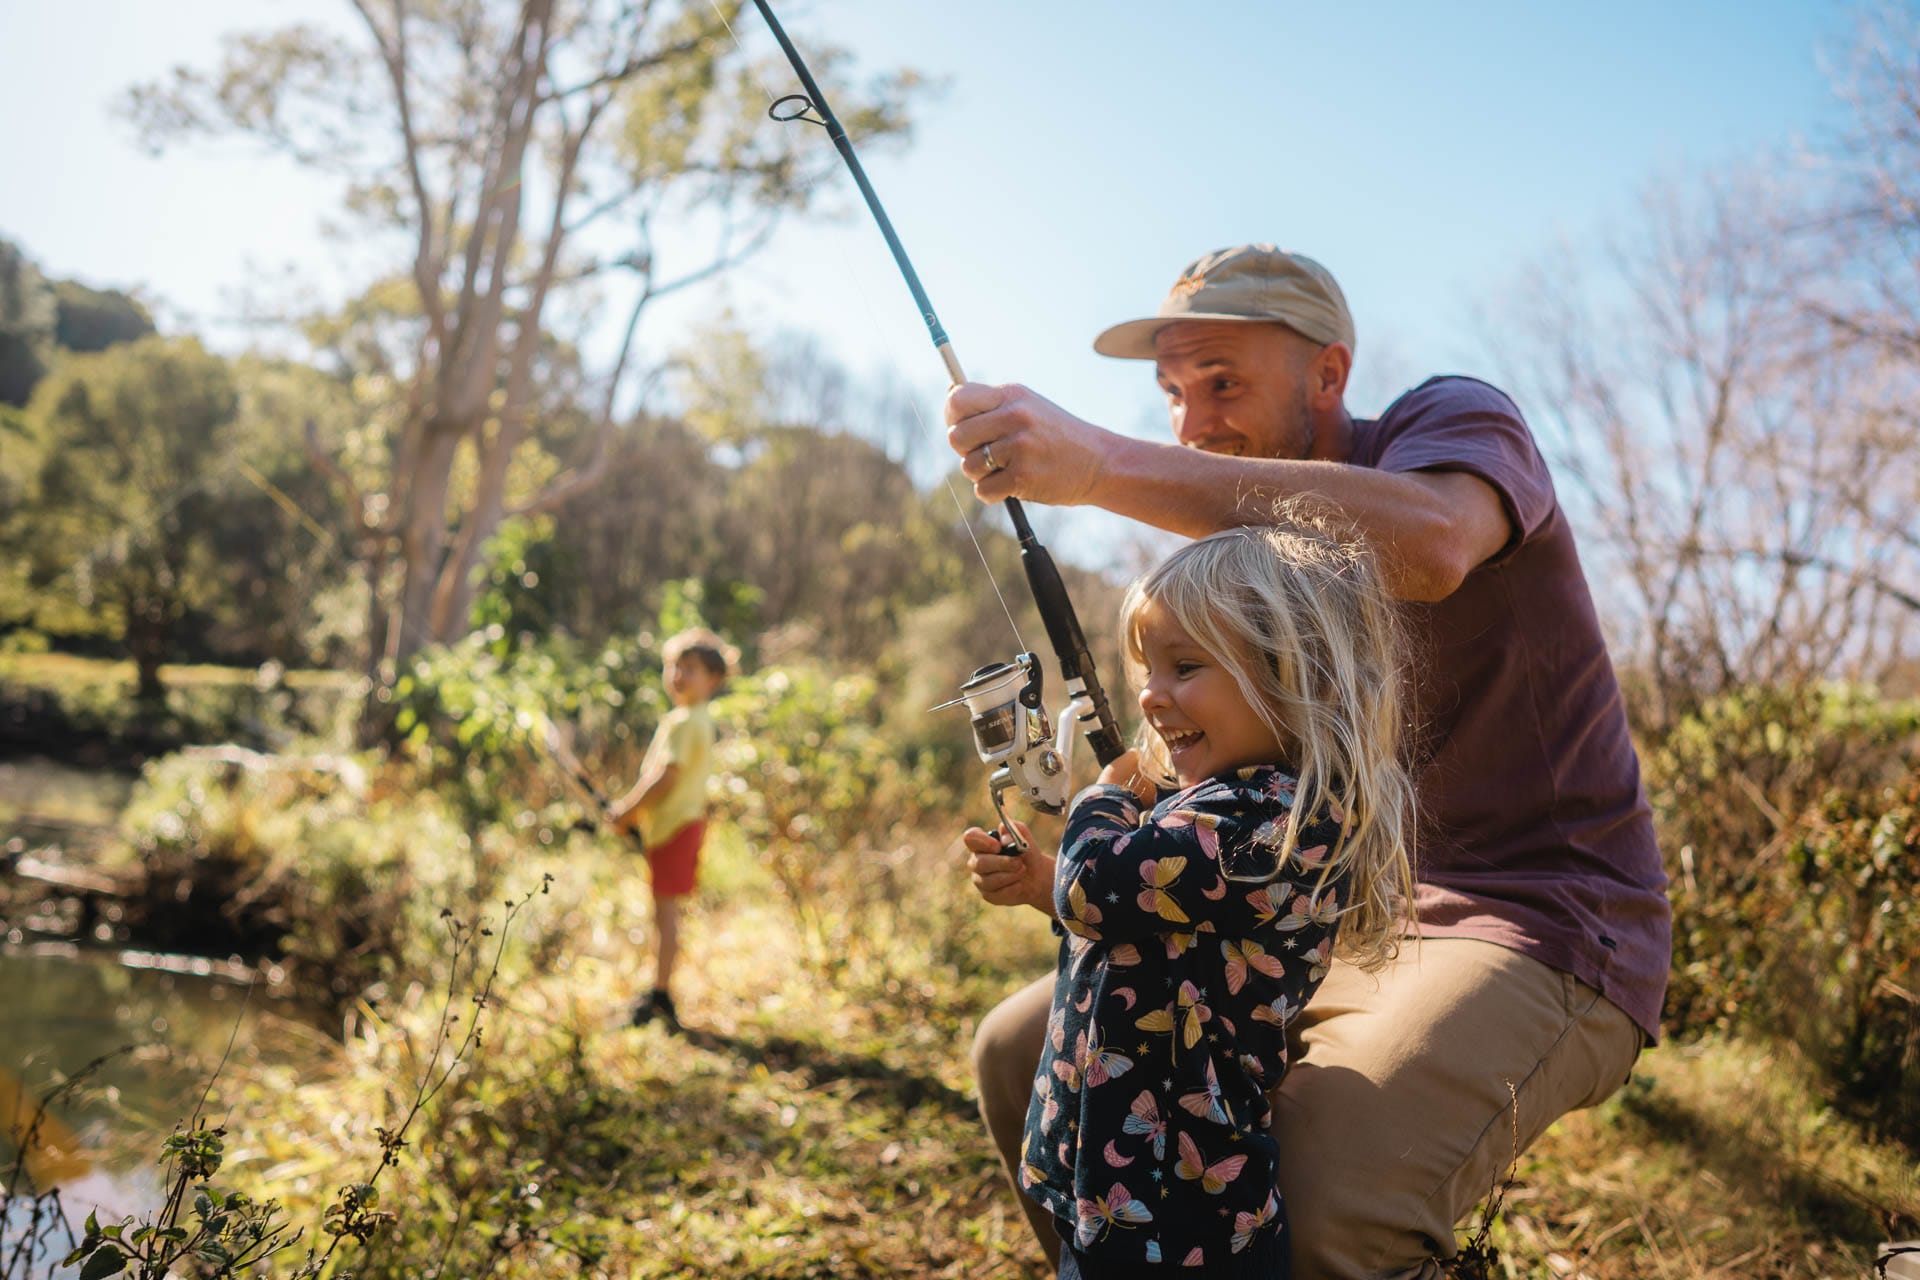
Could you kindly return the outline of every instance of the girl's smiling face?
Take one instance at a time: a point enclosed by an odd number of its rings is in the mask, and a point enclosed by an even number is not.
[[[1145,668],[1138,702],[1146,719],[1165,744],[1178,782],[1184,788],[1239,767],[1280,762],[1285,754],[1278,736],[1247,701],[1237,681],[1212,653],[1201,647],[1157,601],[1148,599],[1137,616],[1138,641]]]

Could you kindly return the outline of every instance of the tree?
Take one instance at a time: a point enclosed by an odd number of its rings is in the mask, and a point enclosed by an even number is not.
[[[81,352],[98,352],[118,343],[135,341],[156,331],[152,318],[144,306],[128,294],[117,290],[98,290],[71,280],[60,280],[53,284],[57,313],[53,340],[61,349]]]
[[[1914,558],[1901,552],[1901,528],[1862,517],[1912,476],[1912,444],[1885,430],[1876,410],[1901,378],[1853,345],[1829,343],[1807,318],[1808,291],[1824,278],[1824,245],[1797,234],[1815,194],[1763,174],[1651,190],[1641,218],[1606,245],[1602,270],[1564,255],[1529,272],[1505,326],[1506,379],[1556,455],[1556,467],[1631,659],[1651,677],[1655,724],[1687,708],[1695,697],[1747,683],[1797,684],[1831,676],[1874,677],[1900,658],[1920,593]]]
[[[60,632],[96,627],[122,642],[137,666],[140,697],[157,698],[164,692],[158,670],[173,650],[182,618],[217,594],[220,567],[208,532],[219,526],[238,399],[225,362],[190,339],[147,338],[94,354],[71,355],[60,360],[38,386],[25,414],[23,448],[7,450],[6,469],[24,498],[0,532],[28,565],[29,598],[12,604],[30,611],[10,620]]]
[[[764,123],[762,82],[787,83],[771,66],[746,64],[727,31],[742,9],[739,0],[352,0],[353,36],[302,26],[232,38],[215,73],[177,69],[167,83],[136,88],[126,107],[155,146],[201,132],[239,132],[348,182],[348,212],[371,243],[391,244],[408,268],[381,286],[380,330],[358,345],[366,363],[347,371],[387,389],[372,481],[321,459],[346,492],[374,601],[371,658],[387,672],[422,644],[464,634],[482,548],[505,517],[550,512],[600,478],[639,319],[652,301],[734,265],[763,245],[782,214],[810,206],[833,156],[822,138]],[[543,363],[555,348],[551,332],[585,285],[608,287],[618,278],[630,288],[624,329],[598,382],[589,436],[570,467],[548,470],[536,486],[517,489],[515,469],[535,446]],[[838,52],[821,50],[814,63],[850,132],[864,141],[905,135],[912,73],[883,77],[858,96],[845,91]]]
[[[271,657],[288,666],[351,661],[358,651],[346,642],[363,634],[365,607],[354,588],[359,576],[351,549],[337,532],[348,525],[337,491],[311,463],[303,443],[301,424],[312,424],[315,437],[337,452],[349,448],[356,408],[349,388],[318,370],[287,360],[242,356],[232,361],[231,372],[238,398],[236,416],[229,432],[230,474],[221,484],[227,496],[211,526],[203,530],[215,553],[221,587],[207,612],[206,644],[214,657],[251,666]]]
[[[0,237],[0,406],[24,407],[56,350],[98,351],[117,342],[133,341],[156,331],[146,309],[124,292],[94,290],[71,280],[49,280],[17,245]]]
[[[58,311],[53,287],[17,245],[0,238],[0,406],[23,406],[44,371],[44,360],[53,344]]]
[[[1558,471],[1578,495],[1576,517],[1592,525],[1602,573],[1634,662],[1650,676],[1656,725],[1703,695],[1750,683],[1798,686],[1817,679],[1910,680],[1920,661],[1920,278],[1920,10],[1908,0],[1866,8],[1840,90],[1853,110],[1846,129],[1805,153],[1649,190],[1639,219],[1584,262],[1567,253],[1530,271],[1499,331],[1509,379],[1558,452]]]

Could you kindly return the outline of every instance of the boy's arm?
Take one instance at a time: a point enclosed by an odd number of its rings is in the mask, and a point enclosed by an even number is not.
[[[622,832],[630,831],[637,823],[640,816],[655,806],[668,794],[680,774],[678,762],[668,761],[660,767],[642,775],[631,790],[612,804],[609,816],[615,829]]]
[[[682,775],[682,770],[694,755],[701,730],[691,717],[681,711],[671,712],[656,731],[655,746],[660,748],[657,757],[651,746],[648,755],[659,762],[643,774],[632,790],[615,805],[615,822],[622,830],[629,829],[639,818],[665,800]]]

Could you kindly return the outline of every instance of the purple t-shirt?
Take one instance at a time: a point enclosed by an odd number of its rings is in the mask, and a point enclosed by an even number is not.
[[[1419,716],[1421,836],[1416,862],[1418,916],[1424,937],[1473,937],[1506,946],[1597,987],[1654,1039],[1671,959],[1671,926],[1666,881],[1620,694],[1571,533],[1542,458],[1515,404],[1499,390],[1470,378],[1434,378],[1397,399],[1377,421],[1356,421],[1351,463],[1390,472],[1457,471],[1479,476],[1497,492],[1514,530],[1511,540],[1442,602],[1410,606],[1418,650],[1415,683]]]

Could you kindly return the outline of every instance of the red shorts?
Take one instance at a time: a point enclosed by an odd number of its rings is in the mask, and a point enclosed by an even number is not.
[[[684,896],[694,891],[697,877],[698,856],[703,841],[705,819],[697,819],[681,826],[664,843],[648,846],[645,851],[649,864],[654,897],[667,898]]]

